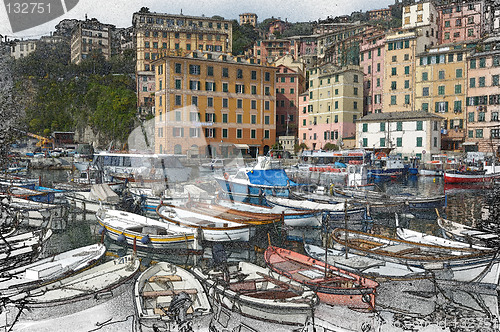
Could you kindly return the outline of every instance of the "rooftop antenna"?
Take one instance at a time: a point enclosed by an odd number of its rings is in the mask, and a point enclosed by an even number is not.
[[[181,11],[180,15],[183,15],[182,9],[181,7]]]

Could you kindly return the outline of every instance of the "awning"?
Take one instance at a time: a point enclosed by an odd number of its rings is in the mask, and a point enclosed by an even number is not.
[[[477,142],[465,142],[461,145],[477,145]]]
[[[234,146],[238,149],[249,149],[249,146],[246,144],[234,144]]]

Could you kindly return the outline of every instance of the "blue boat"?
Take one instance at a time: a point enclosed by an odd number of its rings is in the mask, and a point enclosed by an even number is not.
[[[259,157],[256,166],[252,168],[240,168],[236,174],[232,175],[225,173],[221,176],[213,176],[221,188],[223,192],[231,196],[233,200],[242,201],[252,197],[273,196],[284,197],[288,197],[291,189],[299,187],[307,187],[308,185],[297,184],[289,178],[284,170],[280,167],[272,167],[272,163],[269,157]]]

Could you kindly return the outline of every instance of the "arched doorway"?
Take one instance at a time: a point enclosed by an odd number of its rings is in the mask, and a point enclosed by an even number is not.
[[[178,144],[174,146],[174,154],[182,154],[182,146]]]
[[[263,149],[263,155],[267,155],[268,151],[269,153],[270,147],[267,145],[265,145]]]

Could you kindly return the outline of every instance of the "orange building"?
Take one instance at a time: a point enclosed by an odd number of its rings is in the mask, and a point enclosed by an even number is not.
[[[188,154],[189,152],[209,156],[219,155],[226,157],[240,149],[245,149],[253,156],[267,153],[275,141],[275,103],[276,99],[275,94],[276,68],[256,64],[254,59],[247,60],[242,57],[235,57],[223,53],[195,51],[185,56],[166,56],[154,62],[155,68],[155,108],[156,112],[155,123],[155,153],[165,153]]]

